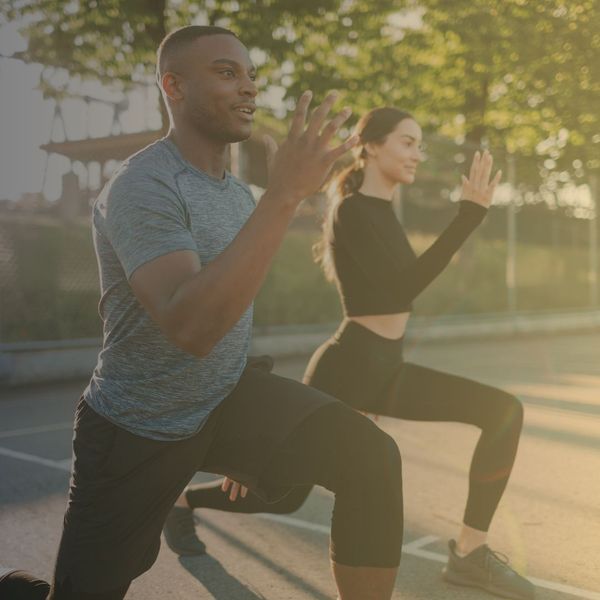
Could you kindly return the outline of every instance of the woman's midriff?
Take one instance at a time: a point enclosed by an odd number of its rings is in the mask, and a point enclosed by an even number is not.
[[[389,339],[398,339],[404,336],[406,326],[410,316],[408,311],[403,313],[381,315],[366,315],[346,317],[346,318],[359,324],[380,336]]]

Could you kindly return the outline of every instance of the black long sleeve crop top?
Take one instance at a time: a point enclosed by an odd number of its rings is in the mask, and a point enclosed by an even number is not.
[[[412,302],[445,268],[455,253],[484,218],[488,211],[485,207],[467,200],[461,201],[458,214],[430,247],[418,257],[411,247],[404,230],[394,214],[391,202],[384,199],[365,195],[358,192],[344,198],[336,208],[329,234],[329,241],[343,308],[345,316],[389,314],[411,311]]]

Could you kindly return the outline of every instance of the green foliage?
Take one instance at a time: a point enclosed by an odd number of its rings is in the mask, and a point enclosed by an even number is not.
[[[2,275],[0,286],[0,341],[5,342],[28,340],[49,340],[73,338],[96,337],[101,334],[101,325],[98,315],[97,307],[99,298],[96,262],[88,226],[65,226],[49,221],[34,224],[29,221],[0,221],[0,236],[7,240],[10,253],[5,253],[0,268]]]
[[[490,146],[533,157],[530,169],[533,177],[541,167],[535,154],[552,159],[557,168],[572,169],[575,160],[587,171],[600,169],[600,32],[600,3],[596,0],[528,2],[521,0],[458,0],[451,2],[440,0],[368,0],[261,0],[194,2],[190,0],[158,0],[149,3],[138,0],[40,0],[36,3],[9,0],[0,6],[0,15],[7,19],[30,18],[25,31],[30,46],[21,58],[67,69],[70,73],[107,81],[136,82],[153,73],[155,49],[167,30],[194,22],[223,25],[237,32],[249,48],[260,49],[265,57],[261,81],[282,86],[291,100],[306,88],[314,89],[317,99],[334,87],[346,93],[344,100],[359,113],[381,104],[397,104],[412,110],[428,130],[452,136],[463,136],[477,146],[484,138]]]
[[[341,313],[335,287],[326,283],[318,265],[312,259],[312,245],[318,239],[315,231],[293,230],[288,233],[280,250],[276,256],[271,269],[255,303],[255,321],[257,325],[324,323],[334,322],[340,318]]]
[[[9,242],[11,259],[0,263],[0,342],[96,337],[101,335],[101,324],[97,310],[99,295],[96,264],[88,225],[67,226],[51,222],[40,223],[0,221],[0,234]],[[298,230],[289,231],[255,304],[255,324],[259,326],[330,323],[338,321],[341,315],[337,291],[324,277],[312,258],[312,246],[319,235],[317,230]],[[504,241],[489,240],[477,235],[463,247],[443,273],[416,301],[416,314],[430,316],[502,312],[507,310],[507,294],[505,284],[506,245]],[[585,246],[562,246],[555,252],[548,245],[522,244],[517,249],[518,310],[544,310],[587,307],[589,296],[586,267],[588,256]],[[412,232],[409,238],[419,254],[433,241],[434,237]]]

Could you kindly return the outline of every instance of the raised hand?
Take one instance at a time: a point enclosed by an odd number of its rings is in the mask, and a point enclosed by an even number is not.
[[[475,154],[472,162],[468,180],[463,174],[462,179],[462,191],[461,198],[467,200],[477,203],[487,208],[490,206],[496,187],[500,180],[503,171],[498,171],[490,183],[490,178],[493,161],[491,154],[486,150],[481,155],[478,150]]]
[[[296,203],[316,192],[321,186],[336,160],[356,144],[358,138],[352,137],[334,148],[329,148],[329,143],[341,126],[349,118],[351,111],[347,107],[325,124],[327,116],[336,99],[336,93],[329,94],[323,103],[315,110],[306,124],[306,116],[313,94],[308,91],[303,93],[298,102],[287,138],[279,148],[271,136],[265,136],[269,177],[268,191],[284,197]]]

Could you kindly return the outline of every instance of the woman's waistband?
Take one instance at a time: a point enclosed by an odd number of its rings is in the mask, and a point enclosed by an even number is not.
[[[345,319],[338,328],[333,337],[335,341],[342,345],[357,346],[365,346],[372,350],[375,349],[396,354],[401,356],[404,342],[404,336],[396,339],[385,338],[353,320]]]

